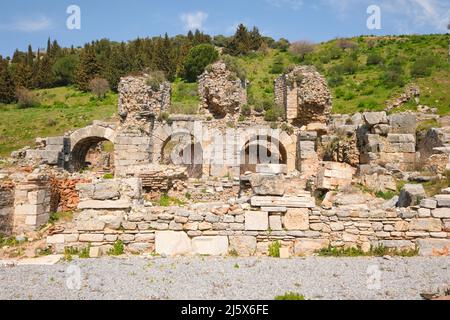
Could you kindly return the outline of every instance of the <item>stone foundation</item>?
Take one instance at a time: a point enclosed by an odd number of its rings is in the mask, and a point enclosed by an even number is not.
[[[12,183],[5,183],[0,182],[0,235],[4,235],[8,236],[11,235],[13,228],[14,200],[14,187]]]

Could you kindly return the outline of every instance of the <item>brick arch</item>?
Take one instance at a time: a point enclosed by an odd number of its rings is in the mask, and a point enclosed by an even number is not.
[[[92,125],[78,130],[70,135],[70,146],[69,163],[69,167],[71,171],[77,171],[83,168],[85,161],[87,153],[91,147],[103,141],[109,141],[114,144],[116,139],[116,133],[113,129],[106,127],[96,125]]]

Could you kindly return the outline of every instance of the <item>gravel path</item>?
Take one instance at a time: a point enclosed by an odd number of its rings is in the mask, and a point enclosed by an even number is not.
[[[420,299],[420,293],[446,288],[450,285],[450,258],[393,258],[389,260],[381,258],[322,258],[314,257],[283,260],[267,258],[218,258],[208,257],[186,258],[128,257],[124,258],[105,258],[89,260],[79,259],[50,266],[0,266],[0,299],[227,299],[272,299],[277,295],[290,291],[298,292],[309,299]],[[67,281],[72,288],[81,283],[81,290],[68,290]],[[76,277],[78,269],[81,273],[81,281]]]

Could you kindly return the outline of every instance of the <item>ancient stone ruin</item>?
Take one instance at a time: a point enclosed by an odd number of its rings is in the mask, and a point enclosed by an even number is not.
[[[220,61],[211,65],[208,70],[203,73],[198,79],[199,87],[199,94],[202,100],[202,107],[204,111],[210,114],[215,118],[223,118],[228,115],[231,116],[238,115],[242,106],[247,104],[247,96],[245,83],[232,71],[227,66],[224,62]]]
[[[331,94],[327,85],[326,79],[316,71],[315,67],[311,66],[297,66],[290,72],[282,75],[275,80],[275,102],[286,110],[286,117],[288,121],[301,125],[306,125],[312,123],[325,123],[330,115],[332,107],[332,101]]]
[[[198,79],[204,112],[196,116],[171,115],[168,120],[160,116],[170,107],[170,83],[149,84],[147,75],[124,77],[119,86],[119,121],[110,123],[98,122],[60,137],[37,139],[35,148],[26,148],[13,153],[10,167],[0,170],[0,233],[7,235],[26,235],[32,238],[44,237],[44,245],[61,254],[68,248],[89,248],[91,256],[106,255],[117,242],[124,243],[127,252],[136,253],[148,252],[164,255],[219,255],[236,254],[241,256],[268,255],[268,248],[278,241],[285,257],[315,254],[320,249],[331,247],[344,248],[357,247],[367,251],[380,246],[400,250],[417,250],[422,255],[448,255],[450,244],[450,190],[445,186],[430,193],[425,182],[442,181],[450,169],[450,139],[448,121],[432,115],[444,125],[420,133],[416,132],[417,123],[430,119],[430,115],[418,113],[402,113],[370,112],[351,115],[331,115],[331,96],[324,79],[313,67],[299,66],[275,81],[276,102],[286,108],[287,123],[279,122],[276,127],[260,121],[236,122],[232,128],[229,123],[246,103],[245,85],[220,61],[212,66]],[[93,160],[91,152],[106,141],[113,146],[112,156],[103,155],[99,171],[84,170]],[[73,218],[48,226],[49,217],[56,212],[73,212]]]

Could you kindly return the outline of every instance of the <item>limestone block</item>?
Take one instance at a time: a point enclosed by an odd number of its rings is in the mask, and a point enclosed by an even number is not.
[[[440,219],[426,218],[423,219],[421,218],[417,219],[413,219],[411,220],[410,229],[412,231],[423,231],[434,232],[438,232],[442,230],[442,223]]]
[[[450,255],[450,240],[448,239],[420,239],[416,242],[418,242],[419,250],[419,254],[422,256],[446,256]]]
[[[364,119],[369,126],[374,126],[374,125],[383,123],[386,124],[388,123],[388,119],[385,111],[382,112],[365,112],[363,115]]]
[[[421,202],[422,199],[426,198],[426,194],[424,188],[421,184],[406,184],[401,191],[399,198],[398,205],[400,207],[407,207],[417,205]]]
[[[328,190],[332,190],[340,188],[351,184],[353,176],[357,170],[346,163],[330,162],[324,162],[317,175],[317,182],[316,184],[318,189]]]
[[[280,231],[283,230],[282,225],[282,221],[280,216],[269,216],[269,226],[270,230],[276,231]]]
[[[185,232],[165,231],[157,231],[155,237],[155,249],[157,254],[164,254],[169,256],[173,256],[190,254],[192,251],[192,246],[191,241],[188,236]]]
[[[395,133],[408,134],[415,134],[417,125],[417,122],[416,115],[412,113],[395,113],[389,116],[389,123],[391,128],[391,132]]]
[[[287,165],[281,164],[259,164],[257,165],[256,166],[256,173],[267,174],[287,174]]]
[[[121,200],[107,200],[103,201],[97,200],[89,200],[85,201],[79,202],[78,209],[82,210],[85,209],[107,209],[105,210],[112,209],[127,209],[131,208],[131,203],[127,201]]]
[[[251,199],[251,205],[257,207],[276,207],[299,208],[315,208],[315,199],[312,197],[306,197],[308,196],[303,197],[287,196],[282,197],[268,196],[253,196]]]
[[[437,206],[437,201],[434,199],[423,199],[422,201],[421,199],[420,206],[423,208],[431,209],[435,209]]]
[[[279,176],[268,174],[253,174],[250,178],[250,183],[252,187],[253,191],[256,195],[267,196],[265,195],[278,196],[283,196],[285,192],[285,180],[283,176]]]
[[[309,209],[300,208],[298,209],[288,209],[287,213],[286,214],[283,218],[283,224],[285,229],[291,231],[297,230],[301,231],[305,231],[309,229]]]
[[[57,244],[64,244],[65,242],[65,238],[64,234],[55,234],[57,235],[48,236],[46,241],[48,245]]]
[[[230,236],[229,239],[230,251],[236,252],[238,256],[244,256],[242,257],[250,256],[254,255],[256,252],[257,242],[256,237],[250,236]]]
[[[247,211],[245,214],[245,230],[252,231],[264,231],[268,230],[269,225],[268,214],[267,212],[251,211]]]
[[[432,216],[436,218],[447,219],[449,219],[450,217],[450,208],[439,208],[432,210]]]
[[[311,255],[315,253],[321,249],[326,248],[330,245],[330,243],[328,239],[299,239],[294,242],[294,253],[296,256],[300,256]]]
[[[118,182],[117,182],[113,180],[109,181],[106,181],[94,184],[94,190],[92,198],[94,200],[99,200],[118,199],[120,196],[119,190],[119,186]]]
[[[102,242],[104,238],[104,235],[102,234],[80,234],[79,239],[80,242]]]
[[[225,255],[228,253],[228,237],[224,236],[204,236],[202,237],[197,237],[192,239],[192,249],[193,253],[197,254],[206,255],[210,255],[214,256]]]
[[[436,195],[435,198],[439,207],[449,207],[450,209],[450,195]]]

